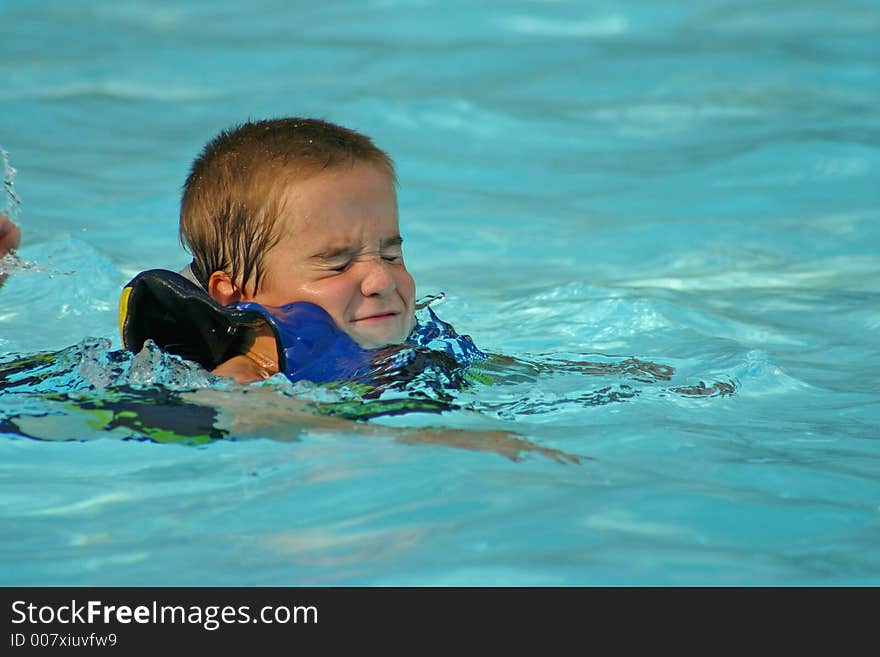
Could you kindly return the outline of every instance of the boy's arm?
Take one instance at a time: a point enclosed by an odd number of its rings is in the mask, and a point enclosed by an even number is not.
[[[552,374],[557,372],[604,376],[625,376],[642,383],[650,384],[671,380],[676,371],[672,366],[638,359],[633,357],[614,362],[575,361],[564,359],[533,361],[496,354],[489,354],[489,358],[478,366],[497,383],[519,383],[527,381],[536,381],[540,374]],[[732,381],[713,382],[709,385],[701,381],[698,385],[672,387],[667,389],[685,396],[725,396],[735,394],[736,387]]]
[[[499,381],[504,382],[505,378],[515,382],[525,377],[530,381],[541,374],[560,372],[593,375],[629,375],[636,378],[655,380],[670,380],[675,371],[671,366],[630,358],[614,362],[575,361],[566,359],[535,361],[498,354],[490,353],[488,359],[479,366],[489,372]]]
[[[191,445],[201,445],[231,437],[237,439],[262,438],[280,441],[298,441],[303,434],[331,432],[393,440],[405,444],[433,444],[479,451],[493,452],[515,461],[521,460],[525,454],[536,453],[560,463],[580,463],[579,457],[554,449],[540,446],[508,431],[465,430],[430,427],[419,429],[373,424],[322,414],[314,404],[283,396],[272,390],[255,386],[237,393],[212,389],[178,392],[160,388],[136,389],[128,388],[106,389],[96,394],[42,393],[39,412],[7,412],[0,415],[0,432],[35,439],[53,441],[90,440],[108,434],[122,438]]]
[[[526,453],[537,453],[559,463],[580,463],[580,457],[558,450],[538,445],[512,432],[501,430],[477,430],[429,427],[417,429],[359,422],[342,418],[317,414],[304,402],[286,397],[280,404],[278,392],[253,386],[242,396],[231,396],[224,391],[203,389],[181,395],[196,404],[209,406],[218,410],[218,426],[229,434],[242,437],[259,437],[277,440],[297,440],[303,432],[346,432],[366,437],[389,438],[403,444],[433,444],[477,451],[493,452],[515,461],[520,461]]]

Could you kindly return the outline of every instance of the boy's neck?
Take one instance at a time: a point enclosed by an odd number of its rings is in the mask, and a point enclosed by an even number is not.
[[[267,378],[279,372],[278,351],[276,337],[269,327],[265,325],[255,333],[244,343],[242,355],[248,358],[254,365],[265,373],[261,378]]]
[[[267,379],[280,371],[276,339],[269,326],[265,326],[250,334],[243,343],[241,353],[226,361],[213,370],[214,374],[233,378],[236,382],[244,384]]]

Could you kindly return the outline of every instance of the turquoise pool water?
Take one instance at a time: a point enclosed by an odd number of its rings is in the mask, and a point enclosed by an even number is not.
[[[0,365],[45,352],[61,352],[54,365],[30,364],[24,373],[53,375],[0,389],[0,417],[53,440],[29,440],[6,428],[0,438],[0,585],[880,585],[880,116],[880,2],[599,2],[451,2],[401,1],[301,3],[30,1],[2,0],[1,9],[0,143],[14,169],[24,244],[0,294]],[[341,392],[274,385],[254,393],[218,388],[201,373],[148,352],[138,361],[117,362],[116,303],[121,285],[143,268],[180,268],[188,259],[176,240],[178,194],[193,156],[217,131],[246,118],[304,114],[343,123],[373,136],[397,160],[407,260],[421,294],[447,293],[435,310],[484,350],[517,359],[490,372],[494,380],[451,393],[458,410],[385,416],[326,429],[308,413],[287,425],[290,404],[337,403]],[[232,434],[200,446],[127,439],[127,428],[108,431],[86,410],[118,383],[159,386],[169,394],[144,403],[173,411],[176,388],[207,390],[224,414],[279,416],[263,438]],[[393,439],[406,427],[514,432],[533,446],[579,456],[577,465],[527,450],[517,462],[497,453]],[[630,358],[675,368],[668,380],[627,364]],[[682,394],[701,384],[729,383],[734,394]]]

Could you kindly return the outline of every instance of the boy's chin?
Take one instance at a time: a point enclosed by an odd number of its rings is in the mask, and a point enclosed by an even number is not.
[[[349,331],[348,334],[361,348],[370,350],[395,345],[403,344],[407,339],[413,327],[407,327],[404,329],[371,333]]]
[[[402,337],[396,336],[381,337],[379,336],[371,336],[367,337],[363,336],[357,336],[349,335],[361,348],[368,350],[376,349],[389,346],[401,344],[405,342],[407,336]]]

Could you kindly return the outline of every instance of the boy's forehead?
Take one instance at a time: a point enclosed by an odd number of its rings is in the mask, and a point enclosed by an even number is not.
[[[399,246],[402,242],[396,213],[378,216],[365,213],[351,216],[311,217],[292,217],[284,223],[284,234],[281,238],[298,251],[305,252],[312,257],[329,257],[345,253],[354,253]]]
[[[384,241],[399,237],[400,231],[396,208],[383,212],[371,212],[369,208],[362,208],[357,212],[334,212],[331,206],[314,213],[284,212],[282,218],[282,231],[303,241],[329,243],[334,242],[345,243],[357,241],[366,238],[378,238]]]
[[[360,163],[353,166],[330,169],[304,179],[290,181],[285,187],[278,212],[280,221],[280,239],[299,251],[310,251],[309,255],[337,250],[373,248],[380,242],[384,245],[400,241],[395,186],[386,173],[367,163]]]
[[[379,239],[377,243],[366,243],[360,240],[341,240],[322,242],[316,240],[307,246],[307,253],[312,259],[327,260],[342,256],[351,256],[372,251],[377,248],[381,251],[401,246],[403,241],[399,234]]]

